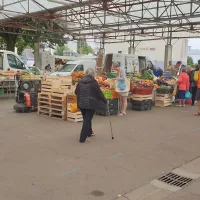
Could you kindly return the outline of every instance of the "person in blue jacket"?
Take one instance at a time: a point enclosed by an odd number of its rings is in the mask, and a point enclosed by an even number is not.
[[[159,75],[159,73],[158,68],[157,70],[155,66],[154,65],[153,73],[157,78]]]

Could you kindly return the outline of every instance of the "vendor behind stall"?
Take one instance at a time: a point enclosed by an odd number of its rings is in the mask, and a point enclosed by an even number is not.
[[[167,69],[167,72],[168,70],[171,74],[171,76],[177,76],[180,70],[180,67],[182,63],[183,62],[179,61],[175,64],[177,65],[172,66],[174,65],[169,65]],[[172,62],[168,63],[171,64],[171,63]]]

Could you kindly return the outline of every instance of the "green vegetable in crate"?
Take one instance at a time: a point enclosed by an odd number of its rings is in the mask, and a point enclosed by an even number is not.
[[[141,79],[148,80],[154,80],[154,74],[150,71],[144,71],[144,72],[141,77]]]

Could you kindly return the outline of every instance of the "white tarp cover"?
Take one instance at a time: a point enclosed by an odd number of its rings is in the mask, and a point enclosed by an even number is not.
[[[143,37],[146,41],[149,38],[162,38],[169,37],[169,27],[173,33],[173,37],[200,37],[200,1],[194,0],[159,0],[161,1],[139,0],[108,0],[108,9],[104,11],[102,1],[96,0],[94,4],[85,4],[83,9],[83,3],[89,0],[82,0],[82,3],[79,3],[79,0],[6,0],[0,0],[0,4],[1,8],[0,13],[0,21],[5,19],[14,18],[29,13],[34,13],[42,11],[46,12],[50,9],[61,8],[57,10],[63,11],[67,15],[56,19],[57,21],[61,20],[64,28],[66,26],[67,31],[73,35],[80,35],[89,39],[89,38],[102,37],[104,32],[108,41],[129,41],[132,39],[132,35],[136,35],[138,39]],[[76,4],[76,6],[72,8],[69,7]],[[131,6],[124,6],[125,3]]]

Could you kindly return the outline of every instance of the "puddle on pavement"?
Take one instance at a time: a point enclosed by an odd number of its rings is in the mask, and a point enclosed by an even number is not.
[[[96,197],[100,196],[103,196],[105,194],[103,192],[96,190],[95,190],[90,193],[90,194],[94,196],[98,196]]]

